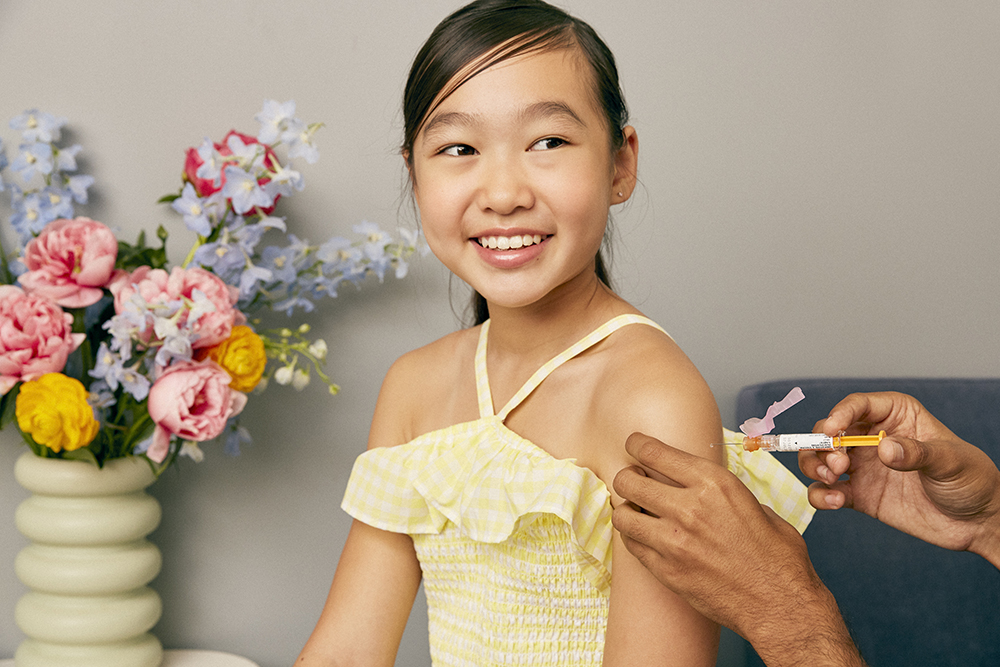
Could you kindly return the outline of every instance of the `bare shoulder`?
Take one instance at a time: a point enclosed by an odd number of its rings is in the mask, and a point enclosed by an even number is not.
[[[621,468],[635,463],[624,450],[625,439],[632,433],[641,432],[697,455],[721,462],[721,449],[709,446],[721,441],[721,421],[713,394],[699,371],[675,341],[663,332],[649,326],[629,326],[616,333],[606,351],[611,362],[603,365],[600,391],[597,395],[598,408],[595,412],[602,423],[594,425],[608,436],[598,455],[606,474],[612,477]]]
[[[381,387],[369,439],[369,448],[402,444],[422,434],[476,417],[475,413],[469,413],[470,405],[473,411],[476,407],[474,360],[479,327],[454,332],[431,343],[402,355],[390,367]]]

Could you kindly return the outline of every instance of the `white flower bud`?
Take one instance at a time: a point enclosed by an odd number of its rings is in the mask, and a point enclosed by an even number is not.
[[[292,380],[292,385],[296,390],[300,391],[306,387],[309,383],[310,379],[308,372],[303,369],[295,369]]]
[[[292,382],[293,374],[294,370],[292,366],[288,365],[280,368],[275,372],[274,377],[275,381],[280,385],[287,385]]]
[[[310,345],[308,349],[308,352],[317,359],[321,361],[325,360],[328,352],[327,345],[323,339],[318,339]]]

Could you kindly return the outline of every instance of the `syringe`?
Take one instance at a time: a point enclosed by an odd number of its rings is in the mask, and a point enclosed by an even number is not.
[[[744,437],[742,444],[745,451],[750,452],[758,450],[768,451],[787,452],[806,450],[833,450],[845,447],[868,446],[876,446],[886,434],[884,430],[875,435],[853,436],[842,435],[830,436],[823,434],[772,434],[753,437]],[[740,446],[742,443],[725,443],[729,446]]]

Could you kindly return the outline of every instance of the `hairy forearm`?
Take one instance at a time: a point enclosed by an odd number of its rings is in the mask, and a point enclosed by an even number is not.
[[[817,586],[795,604],[783,607],[779,618],[757,625],[747,638],[768,667],[799,667],[804,664],[813,667],[867,667],[849,633],[833,596],[822,584],[817,582]]]

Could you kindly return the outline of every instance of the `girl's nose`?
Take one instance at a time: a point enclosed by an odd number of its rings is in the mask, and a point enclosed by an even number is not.
[[[486,161],[482,165],[478,197],[480,209],[501,215],[508,215],[520,209],[530,209],[534,202],[534,193],[528,178],[516,157],[499,157]]]

